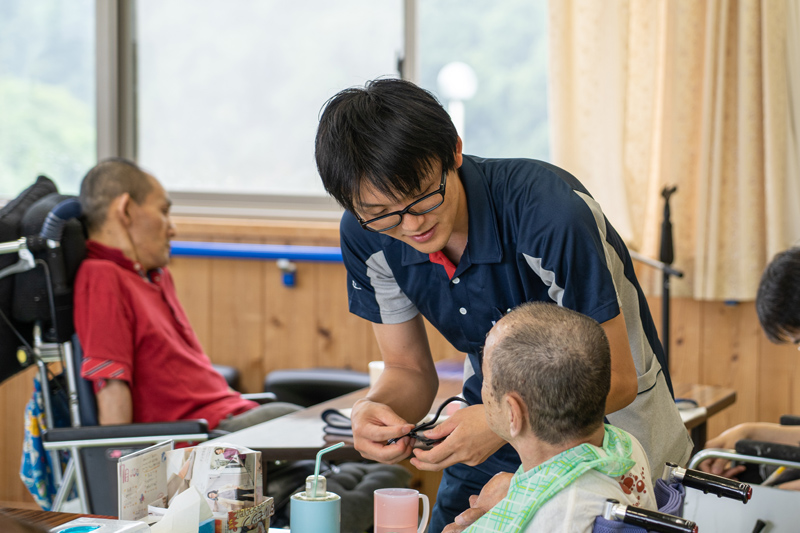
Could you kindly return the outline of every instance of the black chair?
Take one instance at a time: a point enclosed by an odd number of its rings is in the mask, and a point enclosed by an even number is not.
[[[264,384],[264,391],[275,394],[278,400],[308,407],[349,393],[369,386],[369,375],[365,372],[360,372],[348,369],[328,368],[309,368],[305,369],[280,369],[272,371],[266,376]]]
[[[241,392],[240,387],[240,374],[238,370],[234,367],[222,365],[212,364],[213,368],[222,375],[231,389]]]

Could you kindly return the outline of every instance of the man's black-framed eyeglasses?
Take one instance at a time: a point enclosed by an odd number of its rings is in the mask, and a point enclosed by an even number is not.
[[[368,231],[377,232],[384,232],[393,229],[401,224],[403,216],[407,213],[417,216],[425,214],[430,212],[441,206],[444,201],[445,190],[447,174],[447,170],[443,170],[442,176],[439,188],[435,191],[426,195],[410,204],[402,210],[390,213],[365,221],[360,216],[356,215],[362,227]]]

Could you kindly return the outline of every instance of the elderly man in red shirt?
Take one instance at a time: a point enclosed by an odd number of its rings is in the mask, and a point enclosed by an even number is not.
[[[166,191],[154,177],[126,159],[112,159],[101,162],[89,171],[81,184],[80,199],[88,232],[87,257],[79,268],[75,284],[75,326],[84,351],[82,376],[94,383],[100,425],[204,418],[212,429],[235,431],[297,410],[293,404],[273,403],[260,406],[230,389],[204,352],[178,300],[171,275],[166,267],[170,257],[170,241],[176,233],[169,216],[171,203]]]

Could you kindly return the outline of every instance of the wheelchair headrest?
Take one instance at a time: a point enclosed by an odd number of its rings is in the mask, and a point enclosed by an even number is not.
[[[40,236],[45,239],[60,241],[63,235],[65,226],[70,220],[80,218],[82,211],[78,197],[68,197],[56,205],[47,215],[40,231]]]
[[[43,339],[48,342],[68,342],[74,332],[72,313],[72,285],[79,266],[85,256],[85,237],[82,223],[74,218],[65,221],[60,215],[64,215],[63,210],[74,213],[73,197],[56,194],[50,194],[35,202],[24,215],[21,224],[22,236],[37,236],[41,234],[46,220],[50,221],[51,227],[44,230],[54,236],[61,232],[60,248],[32,252],[37,261],[37,268],[16,275],[13,306],[14,318],[23,323],[31,324],[38,322],[43,324]],[[58,207],[58,212],[51,214]]]
[[[86,240],[85,231],[81,222],[77,217],[80,216],[80,205],[77,198],[73,196],[51,193],[34,202],[25,213],[20,224],[21,236],[41,235],[42,237],[60,242],[64,260],[64,266],[70,286],[78,267],[85,257],[85,244]]]

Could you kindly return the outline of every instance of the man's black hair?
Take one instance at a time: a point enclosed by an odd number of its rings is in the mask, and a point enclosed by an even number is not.
[[[322,112],[315,142],[315,155],[318,170],[326,190],[341,206],[353,213],[357,207],[363,190],[370,189],[397,201],[420,194],[428,176],[455,168],[455,156],[458,134],[447,112],[432,94],[408,81],[396,79],[380,79],[367,82],[365,86],[343,90],[327,101]]]
[[[772,342],[779,343],[791,341],[793,335],[800,333],[800,247],[793,247],[776,255],[766,268],[761,278],[756,298],[756,309],[759,320],[766,335]]]

